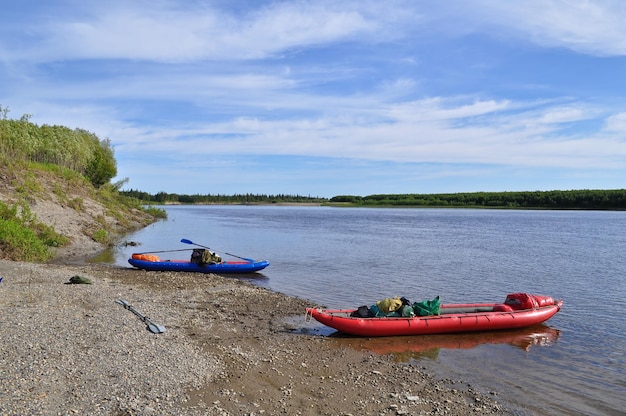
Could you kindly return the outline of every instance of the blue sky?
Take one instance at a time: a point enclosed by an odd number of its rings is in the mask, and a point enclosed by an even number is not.
[[[526,0],[518,3],[495,0],[286,1],[200,0],[38,0],[0,0],[0,105],[9,108],[11,119],[30,113],[32,122],[86,129],[113,142],[119,179],[128,178],[125,189],[186,194],[298,194],[324,197],[389,193],[436,193],[626,188],[626,1]]]

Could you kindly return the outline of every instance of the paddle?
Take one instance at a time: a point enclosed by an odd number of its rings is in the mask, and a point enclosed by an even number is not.
[[[116,303],[121,304],[124,308],[129,310],[139,317],[142,321],[147,324],[147,329],[152,332],[156,334],[162,333],[166,331],[165,327],[161,325],[152,322],[145,316],[140,313],[126,301],[120,299],[115,301]]]
[[[205,248],[210,250],[214,250],[209,247],[205,246],[195,243],[190,240],[182,238],[181,241],[182,243],[194,245]],[[224,254],[244,260],[250,262],[250,259],[248,258],[241,257],[230,253],[224,252]]]
[[[182,238],[184,239],[181,239],[181,242],[187,244],[194,245],[205,248],[211,250],[212,250],[211,248],[206,246],[195,243],[190,240],[186,239]]]
[[[172,250],[154,251],[137,253],[133,253],[136,254],[149,254],[160,253],[171,252],[186,251],[193,250],[191,249],[177,249],[176,250]]]

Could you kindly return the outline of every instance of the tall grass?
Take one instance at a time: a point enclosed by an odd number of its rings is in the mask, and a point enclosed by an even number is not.
[[[0,250],[5,258],[12,260],[33,261],[45,261],[51,258],[52,254],[49,247],[60,247],[66,245],[69,241],[67,238],[55,232],[53,228],[37,221],[36,217],[32,214],[28,205],[24,203],[9,206],[0,200]]]
[[[0,106],[0,154],[9,160],[16,160],[52,164],[67,168],[87,177],[95,187],[105,184],[117,174],[116,163],[113,150],[109,139],[100,139],[94,134],[82,129],[72,129],[62,126],[37,125],[31,122],[29,115],[24,115],[18,120],[7,118],[8,109]]]

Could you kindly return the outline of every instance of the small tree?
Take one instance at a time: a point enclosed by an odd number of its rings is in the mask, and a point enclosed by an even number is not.
[[[95,144],[92,152],[92,156],[88,163],[85,175],[93,185],[97,188],[109,182],[114,177],[117,175],[117,169],[113,149],[112,150],[110,139],[99,140],[95,138]]]

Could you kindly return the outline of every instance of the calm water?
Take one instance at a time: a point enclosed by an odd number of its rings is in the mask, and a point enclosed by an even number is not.
[[[451,336],[405,337],[377,340],[335,338],[340,342],[382,353],[394,353],[395,359],[426,367],[441,377],[467,381],[483,392],[493,392],[518,415],[543,415],[566,414],[604,415],[621,414],[626,405],[626,325],[624,321],[626,290],[626,212],[585,212],[436,209],[352,209],[317,207],[229,206],[167,207],[168,218],[124,238],[143,243],[140,247],[117,248],[112,261],[125,267],[131,252],[191,248],[179,242],[183,237],[221,252],[271,261],[270,267],[250,279],[256,284],[287,294],[306,298],[322,306],[341,308],[372,304],[385,297],[405,296],[413,302],[440,296],[444,303],[472,301],[503,301],[507,293],[526,292],[550,295],[565,301],[562,311],[544,325],[525,330]],[[303,312],[302,328],[324,336],[329,334],[314,323],[305,323]],[[186,258],[190,252],[171,253],[171,258]]]

